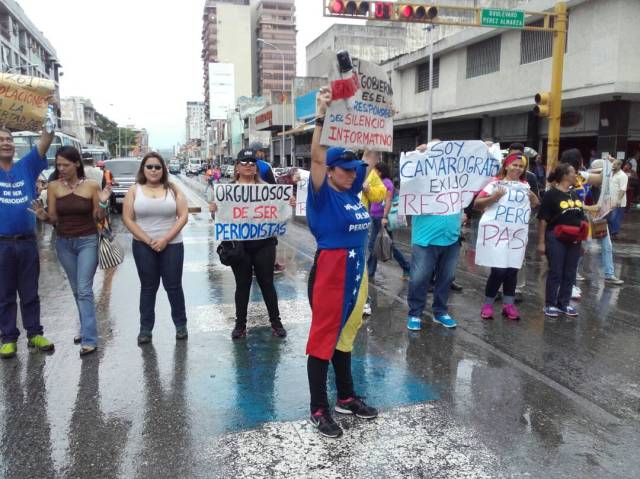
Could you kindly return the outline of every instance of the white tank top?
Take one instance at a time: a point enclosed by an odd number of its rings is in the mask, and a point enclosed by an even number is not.
[[[141,228],[146,233],[153,239],[159,239],[165,236],[173,227],[177,220],[177,206],[174,195],[170,190],[164,195],[158,198],[150,198],[144,195],[141,185],[137,184],[134,205],[134,210],[136,222]],[[169,244],[173,244],[182,242],[182,236],[180,232]]]

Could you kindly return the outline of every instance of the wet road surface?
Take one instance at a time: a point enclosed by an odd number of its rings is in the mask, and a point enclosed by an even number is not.
[[[616,274],[627,281],[623,287],[606,286],[596,279],[600,256],[595,251],[585,255],[585,281],[577,319],[546,319],[542,316],[544,265],[530,246],[522,321],[482,321],[478,315],[487,271],[473,265],[473,228],[469,228],[456,280],[466,288],[450,297],[451,311],[460,326],[451,331],[427,321],[425,330],[412,334],[405,329],[407,283],[400,280],[400,270],[395,263],[381,264],[371,289],[373,314],[364,324],[354,350],[354,378],[358,392],[383,411],[375,421],[338,418],[346,433],[339,441],[320,438],[306,420],[308,412],[305,347],[310,315],[306,294],[306,281],[315,245],[305,226],[295,222],[277,249],[287,271],[276,280],[283,323],[290,334],[284,341],[271,336],[266,310],[256,286],[252,292],[248,339],[232,343],[234,279],[230,269],[218,263],[208,213],[193,214],[184,231],[185,247],[184,287],[190,336],[187,342],[175,341],[166,293],[159,291],[153,345],[137,347],[139,283],[130,249],[130,238],[117,217],[114,225],[127,254],[125,262],[111,273],[98,272],[95,285],[100,337],[99,353],[81,360],[72,341],[77,329],[77,314],[71,293],[55,254],[48,227],[41,234],[41,296],[45,334],[57,344],[55,354],[28,353],[24,336],[20,337],[18,358],[0,362],[0,477],[241,477],[636,477],[640,464],[640,314],[640,246],[631,241],[639,236],[640,226],[625,225],[627,240],[614,244]],[[195,179],[180,179],[192,204],[202,205],[203,187]],[[626,219],[640,223],[640,214]]]

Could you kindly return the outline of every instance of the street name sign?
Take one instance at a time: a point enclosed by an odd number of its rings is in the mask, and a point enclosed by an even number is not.
[[[522,29],[525,25],[525,16],[524,11],[517,10],[497,9],[481,9],[481,26],[489,27]]]

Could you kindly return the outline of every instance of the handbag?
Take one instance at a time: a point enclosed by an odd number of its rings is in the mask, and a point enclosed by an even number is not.
[[[100,269],[109,269],[117,266],[123,262],[124,258],[124,252],[119,244],[117,242],[107,222],[100,229],[98,247],[98,262]]]
[[[239,263],[242,259],[244,255],[244,248],[241,242],[237,241],[222,241],[218,246],[216,251],[219,256],[221,263],[226,266],[233,266]]]
[[[557,225],[553,228],[553,232],[556,238],[560,241],[567,244],[573,244],[587,239],[589,230],[589,225],[587,221],[582,221],[580,226],[561,225]]]
[[[392,240],[387,231],[383,226],[380,231],[380,232],[376,238],[374,246],[374,254],[379,261],[385,262],[389,261],[392,257],[393,240]]]
[[[608,230],[608,223],[606,219],[599,219],[597,220],[592,220],[591,225],[591,235],[593,239],[601,239],[607,237],[609,233]]]

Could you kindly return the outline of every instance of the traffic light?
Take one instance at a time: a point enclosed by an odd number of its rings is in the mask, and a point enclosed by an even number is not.
[[[398,3],[397,13],[398,19],[401,20],[416,22],[429,22],[438,16],[438,8],[435,6],[431,6],[423,4],[405,3]]]
[[[393,3],[387,2],[374,2],[374,14],[376,19],[380,19],[387,20],[391,19],[393,15]]]
[[[328,6],[329,12],[333,14],[341,14],[353,16],[368,16],[370,12],[370,2],[366,1],[355,1],[335,0],[331,0]]]
[[[542,92],[536,94],[534,98],[536,105],[533,109],[534,114],[546,118],[550,116],[551,98],[551,93],[547,92]]]

